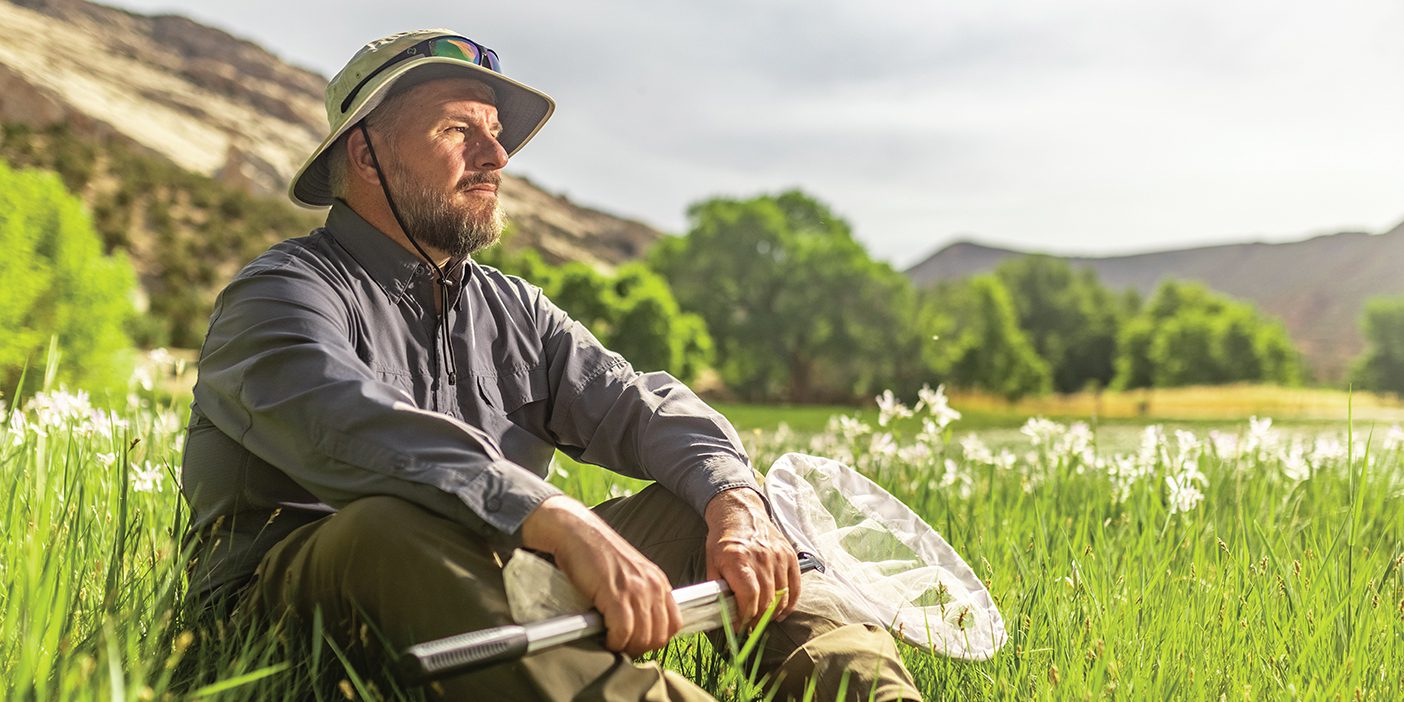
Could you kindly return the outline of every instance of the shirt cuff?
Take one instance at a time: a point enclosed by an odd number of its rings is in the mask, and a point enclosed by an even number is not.
[[[505,535],[515,535],[528,516],[547,498],[564,493],[529,470],[508,461],[496,461],[481,470],[462,487],[455,491],[457,497],[488,524]]]
[[[680,497],[691,505],[699,516],[704,515],[706,506],[716,495],[729,490],[741,488],[749,488],[757,492],[768,507],[769,503],[756,481],[754,471],[745,463],[736,457],[724,456],[709,459],[696,468],[686,473],[679,487]]]

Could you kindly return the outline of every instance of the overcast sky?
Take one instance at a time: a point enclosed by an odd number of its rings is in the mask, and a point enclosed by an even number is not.
[[[507,73],[556,97],[558,108],[550,123],[508,168],[574,200],[680,233],[688,203],[714,194],[748,195],[798,186],[831,205],[875,255],[904,268],[958,238],[1058,253],[1111,254],[1243,240],[1289,240],[1346,229],[1381,232],[1404,218],[1404,4],[1398,0],[1137,2],[1090,0],[1006,0],[978,2],[763,0],[549,2],[536,0],[473,4],[443,0],[241,0],[110,0],[130,10],[184,14],[260,43],[289,61],[331,76],[366,41],[395,31],[442,25],[498,50]]]

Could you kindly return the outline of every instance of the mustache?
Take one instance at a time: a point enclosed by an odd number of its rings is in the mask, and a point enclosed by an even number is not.
[[[490,184],[495,186],[500,185],[501,179],[500,173],[493,171],[485,171],[463,178],[457,187],[461,191],[465,191],[475,186],[485,184]]]

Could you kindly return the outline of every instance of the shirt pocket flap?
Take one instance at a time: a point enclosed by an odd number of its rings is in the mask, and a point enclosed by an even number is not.
[[[549,391],[546,367],[535,367],[493,377],[479,377],[478,382],[480,392],[489,405],[499,409],[505,414],[509,414],[530,403],[547,399]]]

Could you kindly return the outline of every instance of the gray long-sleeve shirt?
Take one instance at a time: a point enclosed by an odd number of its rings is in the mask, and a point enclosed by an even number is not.
[[[756,485],[738,435],[728,422],[667,373],[638,373],[528,283],[469,260],[452,268],[445,324],[457,367],[457,382],[450,385],[436,325],[433,274],[425,263],[375,229],[341,201],[331,208],[325,227],[276,245],[245,267],[218,297],[200,359],[183,466],[182,489],[193,511],[192,535],[198,541],[191,590],[204,596],[239,586],[248,581],[265,552],[289,533],[364,495],[394,495],[423,506],[486,538],[510,545],[530,511],[558,490],[544,480],[554,449],[630,476],[655,480],[699,510],[720,491]]]

